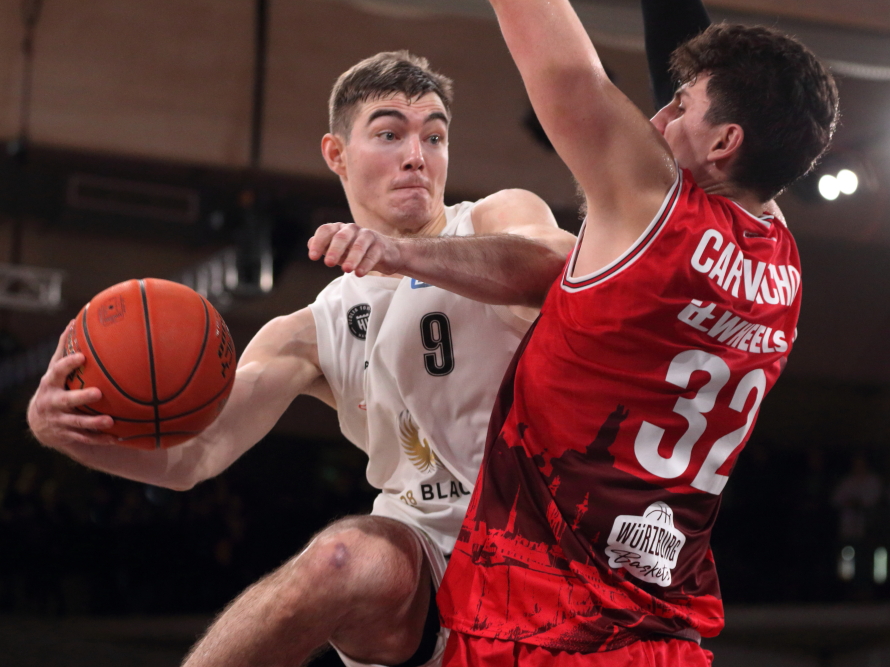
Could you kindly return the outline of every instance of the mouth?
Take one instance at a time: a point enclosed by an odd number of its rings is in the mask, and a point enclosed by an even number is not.
[[[427,187],[420,185],[404,185],[393,188],[393,192],[398,196],[399,195],[412,198],[423,197],[428,197],[430,193]]]

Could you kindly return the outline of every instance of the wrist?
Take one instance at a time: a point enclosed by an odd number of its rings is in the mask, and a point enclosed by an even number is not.
[[[416,269],[418,262],[418,246],[424,239],[400,238],[394,238],[390,257],[387,258],[387,263],[390,269],[389,274],[400,274],[407,275],[412,269]]]

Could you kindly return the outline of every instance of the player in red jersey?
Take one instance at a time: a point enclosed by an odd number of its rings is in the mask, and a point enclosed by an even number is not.
[[[651,123],[611,84],[569,0],[491,0],[542,126],[585,192],[588,215],[577,246],[509,370],[492,419],[483,467],[438,600],[444,624],[452,629],[445,665],[673,664],[704,665],[711,661],[697,640],[720,632],[723,610],[709,539],[723,488],[765,396],[784,367],[795,333],[800,301],[800,265],[793,238],[783,223],[764,212],[767,202],[810,167],[828,145],[836,123],[837,93],[831,76],[801,44],[767,28],[715,25],[674,52],[673,68],[683,86]]]

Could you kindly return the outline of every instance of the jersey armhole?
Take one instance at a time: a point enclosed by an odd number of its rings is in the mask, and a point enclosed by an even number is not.
[[[334,362],[336,358],[335,339],[336,334],[332,325],[329,312],[330,303],[321,303],[317,300],[308,306],[315,320],[316,334],[319,363],[324,377],[332,391],[336,404],[340,406],[342,394],[342,387],[338,375],[334,370]]]
[[[566,292],[577,292],[602,283],[625,270],[638,260],[659,235],[672,215],[683,188],[683,172],[677,164],[677,177],[667,193],[659,210],[654,218],[636,241],[614,261],[593,273],[578,277],[572,276],[586,227],[586,219],[583,224],[574,248],[563,272],[560,286]]]

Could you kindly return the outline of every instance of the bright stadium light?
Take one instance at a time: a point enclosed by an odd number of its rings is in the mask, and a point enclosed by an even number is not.
[[[849,169],[841,169],[837,175],[837,181],[840,192],[846,195],[852,195],[858,189],[859,181],[858,177],[855,172]]]
[[[843,581],[851,581],[855,575],[855,549],[851,546],[845,546],[841,551],[840,557],[838,561],[838,576]]]
[[[819,192],[823,198],[829,201],[833,201],[837,199],[841,191],[838,180],[834,175],[825,174],[819,179],[818,186]]]
[[[887,581],[888,573],[888,550],[884,547],[879,547],[874,550],[873,573],[873,579],[876,584],[883,584]]]

